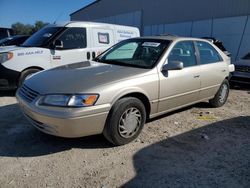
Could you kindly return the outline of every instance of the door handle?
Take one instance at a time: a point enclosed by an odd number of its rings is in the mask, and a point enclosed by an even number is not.
[[[226,72],[225,68],[223,71],[222,69],[222,72]]]
[[[194,78],[199,78],[201,76],[199,75],[195,75]]]
[[[90,60],[91,56],[90,57],[90,52],[87,52],[87,60]]]

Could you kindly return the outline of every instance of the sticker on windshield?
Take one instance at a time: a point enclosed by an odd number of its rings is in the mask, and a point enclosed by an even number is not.
[[[147,47],[157,47],[161,44],[160,43],[152,42],[145,42],[141,45]]]

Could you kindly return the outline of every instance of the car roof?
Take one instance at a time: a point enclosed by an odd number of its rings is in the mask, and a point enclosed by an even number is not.
[[[185,40],[202,41],[210,43],[208,40],[204,39],[189,37],[183,37],[172,35],[168,35],[164,36],[165,35],[161,36],[149,36],[141,37],[137,37],[137,39],[156,39],[165,40],[178,41],[180,40],[181,41]]]

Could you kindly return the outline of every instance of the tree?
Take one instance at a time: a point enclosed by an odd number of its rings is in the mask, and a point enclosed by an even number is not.
[[[13,29],[15,35],[31,35],[35,32],[39,30],[43,27],[49,23],[45,23],[41,21],[36,21],[34,25],[26,24],[21,23],[19,22],[12,24],[11,28]]]
[[[33,32],[35,32],[39,30],[45,26],[49,24],[50,23],[45,23],[41,21],[36,21],[34,26],[33,27]]]

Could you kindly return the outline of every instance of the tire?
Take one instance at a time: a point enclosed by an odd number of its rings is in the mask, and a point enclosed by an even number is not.
[[[106,139],[113,144],[117,146],[126,144],[132,141],[136,138],[137,138],[141,131],[145,123],[146,119],[146,112],[144,104],[138,99],[133,97],[126,97],[128,98],[123,98],[117,101],[111,109],[107,119],[106,122],[103,133]]]
[[[22,85],[26,78],[39,71],[41,70],[33,68],[32,69],[28,69],[22,72],[18,82],[18,87],[20,87]]]
[[[226,102],[229,94],[229,87],[230,89],[229,83],[227,79],[225,79],[222,83],[219,89],[213,99],[209,100],[210,105],[214,107],[219,107],[223,106]]]

